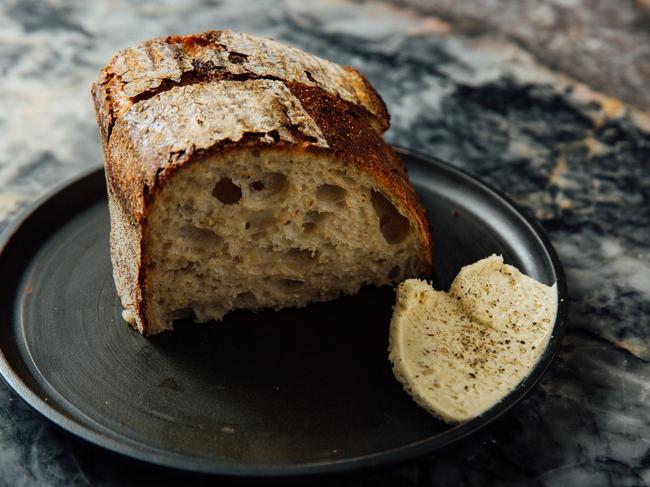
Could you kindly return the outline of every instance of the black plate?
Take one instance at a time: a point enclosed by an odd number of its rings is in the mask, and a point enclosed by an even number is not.
[[[107,240],[109,224],[103,172],[99,167],[51,193],[2,235],[0,258],[0,372],[12,388],[35,409],[65,429],[89,441],[137,459],[188,470],[242,476],[278,476],[333,472],[390,463],[429,453],[480,429],[520,400],[541,377],[558,348],[566,316],[566,286],[559,260],[539,226],[516,209],[509,200],[470,176],[439,161],[400,150],[415,187],[433,223],[437,257],[434,284],[446,289],[460,267],[496,252],[530,276],[549,284],[558,281],[558,317],[548,349],[530,376],[503,401],[480,417],[455,428],[441,423],[416,405],[393,377],[387,357],[388,326],[395,293],[389,288],[366,288],[359,295],[301,309],[259,313],[235,312],[221,324],[181,325],[176,332],[147,339],[132,330],[121,320],[121,310],[112,279]]]

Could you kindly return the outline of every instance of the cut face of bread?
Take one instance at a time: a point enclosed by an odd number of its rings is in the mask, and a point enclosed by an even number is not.
[[[111,225],[110,247],[116,288],[125,310],[123,317],[145,335],[172,329],[174,320],[189,317],[198,321],[219,320],[230,310],[292,307],[356,292],[364,284],[380,285],[429,273],[432,262],[431,236],[424,211],[409,182],[404,166],[382,137],[390,122],[384,103],[360,73],[278,43],[228,31],[214,31],[193,35],[154,39],[119,52],[103,70],[92,91],[104,149]]]
[[[175,318],[193,317],[198,321],[219,320],[232,308],[258,309],[303,306],[310,302],[333,299],[341,293],[354,294],[364,284],[387,284],[424,271],[423,262],[416,258],[420,249],[417,235],[410,223],[367,175],[353,167],[345,167],[326,155],[311,155],[278,151],[233,151],[227,155],[195,162],[166,182],[152,207],[146,241],[146,254],[154,265],[148,276],[146,300],[152,322],[165,329],[171,329]]]
[[[434,290],[429,284],[420,280],[410,279],[399,285],[390,334],[390,359],[393,364],[395,376],[418,404],[445,421],[453,423],[463,422],[479,415],[499,402],[526,377],[546,348],[554,324],[557,307],[557,295],[555,286],[549,287],[519,272],[516,268],[504,264],[501,257],[492,256],[462,269],[452,284],[449,293]]]

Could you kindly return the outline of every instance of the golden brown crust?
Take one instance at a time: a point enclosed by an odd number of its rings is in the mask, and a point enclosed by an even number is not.
[[[146,312],[142,289],[146,287],[146,254],[143,243],[146,239],[148,207],[158,189],[176,170],[206,156],[228,151],[257,149],[325,153],[358,167],[371,176],[389,199],[416,224],[425,265],[430,270],[432,263],[431,237],[423,208],[409,183],[404,166],[381,135],[388,124],[388,116],[382,101],[364,78],[351,68],[344,69],[295,50],[286,50],[280,45],[233,33],[210,32],[191,36],[152,40],[117,55],[93,87],[93,95],[104,149],[110,204],[119,209],[124,227],[140,229],[137,242],[129,243],[127,253],[137,254],[137,269],[127,269],[124,264],[115,267],[116,280],[129,296],[121,296],[126,308],[136,316],[138,329],[147,334]],[[250,50],[261,45],[266,49],[279,50],[292,56],[273,72],[286,75],[287,79],[270,78],[248,61],[255,56]],[[210,56],[247,69],[242,77],[234,68],[199,70]],[[298,70],[304,74],[306,65],[310,68],[310,79],[298,76],[291,66],[299,52]],[[127,247],[111,239],[111,254]],[[340,71],[349,74],[350,78],[340,77]],[[193,70],[183,71],[185,66],[193,66]],[[233,44],[243,52],[233,51]]]
[[[121,50],[103,70],[100,79],[92,86],[102,135],[109,136],[114,122],[140,100],[151,97],[174,86],[214,80],[278,79],[317,87],[360,107],[373,118],[373,126],[384,132],[389,126],[389,116],[383,101],[365,78],[354,68],[344,67],[271,40],[261,39],[246,34],[226,31],[212,31],[184,36],[173,36],[148,40],[134,47]]]
[[[144,279],[143,266],[133,264],[141,261],[143,253],[143,226],[134,222],[128,213],[119,203],[120,199],[116,198],[110,183],[108,183],[108,192],[109,210],[111,222],[110,239],[110,250],[111,260],[114,271],[114,279],[117,291],[122,300],[123,307],[133,316],[135,322],[130,324],[137,326],[141,332],[145,332],[144,321],[140,316],[144,314],[137,311],[142,308],[143,299]]]

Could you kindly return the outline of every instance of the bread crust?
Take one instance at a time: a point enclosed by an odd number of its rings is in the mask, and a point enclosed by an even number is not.
[[[384,102],[364,77],[353,67],[344,67],[271,40],[257,38],[246,34],[225,30],[211,31],[183,36],[172,36],[148,40],[134,47],[121,50],[102,71],[100,78],[93,84],[93,94],[98,111],[98,123],[103,137],[109,139],[113,125],[133,104],[176,86],[204,81],[217,80],[274,79],[299,83],[320,88],[363,109],[379,130],[384,131],[389,128],[389,116]]]
[[[384,143],[381,135],[390,122],[383,101],[356,70],[339,66],[277,43],[227,31],[214,31],[194,35],[150,40],[116,55],[93,86],[92,90],[104,152],[112,220],[119,218],[124,228],[136,229],[128,234],[111,233],[111,251],[118,290],[125,307],[135,315],[138,329],[147,335],[145,300],[147,257],[145,247],[148,211],[154,195],[177,169],[206,157],[231,151],[274,150],[290,153],[311,152],[328,154],[358,167],[372,178],[394,204],[416,225],[426,269],[430,271],[432,263],[432,242],[424,210],[409,183],[405,168],[390,146]],[[282,61],[270,66],[269,59],[279,57]],[[140,241],[123,242],[125,238]]]

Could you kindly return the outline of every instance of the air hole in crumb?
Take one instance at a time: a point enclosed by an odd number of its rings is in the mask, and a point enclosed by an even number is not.
[[[242,192],[239,186],[235,185],[230,178],[224,177],[217,182],[212,191],[212,195],[224,204],[227,205],[233,204],[239,201],[242,196]]]
[[[295,248],[291,248],[287,253],[287,257],[290,262],[296,265],[305,265],[314,263],[318,258],[319,252],[316,250],[305,249]]]
[[[280,278],[279,283],[283,288],[290,290],[297,289],[301,287],[305,284],[304,281],[292,279],[281,279]]]
[[[318,200],[329,202],[339,202],[345,200],[347,192],[345,189],[339,186],[330,184],[322,184],[317,188],[316,192],[316,196]]]
[[[305,215],[302,226],[305,234],[313,233],[317,230],[319,226],[323,224],[330,218],[332,214],[328,212],[319,212],[315,210],[309,210]]]
[[[315,83],[315,79],[313,77],[312,73],[309,71],[305,71],[305,74],[309,81],[310,81]]]
[[[400,274],[400,267],[396,265],[390,271],[388,275],[388,278],[392,280],[394,280],[398,278]]]
[[[184,239],[203,247],[207,247],[216,245],[221,241],[221,237],[211,230],[204,228],[200,228],[191,224],[187,224],[179,227],[179,235]]]
[[[251,183],[251,188],[255,191],[260,193],[260,196],[269,197],[274,197],[283,196],[286,192],[288,188],[288,179],[286,175],[276,172],[268,172],[262,174],[255,181]]]
[[[380,230],[386,241],[390,244],[397,244],[403,241],[409,233],[410,227],[410,223],[383,194],[377,191],[373,190],[371,196],[372,204],[375,211],[379,218]]]
[[[188,306],[171,311],[168,315],[168,319],[171,321],[187,319],[194,319],[195,317],[193,308]]]
[[[182,260],[178,260],[174,263],[173,268],[171,268],[167,271],[172,278],[177,277],[181,273],[182,273],[194,270],[199,265],[193,261],[187,261],[183,259]]]
[[[249,291],[245,291],[238,294],[235,298],[234,302],[234,306],[242,308],[254,307],[258,302],[257,297],[255,294]]]

